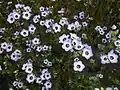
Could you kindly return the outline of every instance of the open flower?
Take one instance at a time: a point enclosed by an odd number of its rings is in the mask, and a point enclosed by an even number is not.
[[[83,51],[82,56],[86,58],[87,59],[88,59],[93,56],[92,49],[91,48],[87,49],[89,48],[84,48]]]
[[[53,27],[52,27],[55,33],[60,32],[61,32],[61,26],[58,24],[57,23],[53,24]]]
[[[69,51],[72,50],[73,47],[72,46],[71,42],[66,41],[66,42],[63,43],[62,47],[65,51]]]
[[[104,55],[100,56],[100,57],[102,65],[103,64],[105,64],[110,63],[110,62],[107,55]]]
[[[31,83],[34,82],[35,78],[36,78],[34,74],[27,74],[27,78],[25,79],[29,82],[27,83]]]
[[[31,16],[31,13],[27,11],[23,12],[22,18],[28,20],[29,20]]]
[[[85,66],[82,62],[83,61],[75,61],[74,64],[74,68],[73,66],[74,71],[80,71],[78,72],[84,71],[82,70],[86,67]]]
[[[29,35],[28,30],[23,29],[20,33],[23,37],[27,37]]]
[[[113,52],[109,52],[108,55],[108,59],[109,59],[111,63],[117,63],[118,61],[118,55]]]

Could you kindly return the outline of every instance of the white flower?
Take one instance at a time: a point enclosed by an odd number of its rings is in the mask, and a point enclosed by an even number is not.
[[[108,59],[109,59],[111,63],[117,63],[118,61],[118,55],[113,52],[109,52],[108,55]]]
[[[88,23],[86,22],[82,22],[82,26],[84,27],[88,26]]]
[[[100,31],[98,30],[102,27],[100,26],[96,26],[95,29],[96,31]]]
[[[104,55],[100,56],[100,57],[102,65],[103,64],[105,64],[110,63],[110,62],[107,55]]]
[[[27,12],[32,12],[31,8],[29,7],[31,6],[26,6],[22,8]]]
[[[75,50],[79,50],[83,49],[84,46],[80,40],[74,47]]]
[[[80,19],[84,19],[85,17],[84,13],[85,14],[83,11],[79,13],[79,17]]]
[[[75,26],[77,30],[80,30],[82,26],[78,21],[75,21]]]
[[[61,26],[58,24],[57,23],[53,24],[53,27],[52,27],[55,33],[60,32],[61,32]]]
[[[117,26],[116,25],[112,25],[111,29],[112,28],[114,30],[118,29],[117,28]]]
[[[83,61],[77,61],[75,62],[74,63],[74,68],[73,66],[74,71],[80,71],[78,72],[84,71],[82,70],[86,67],[85,66],[82,62]]]
[[[36,83],[41,84],[42,84],[42,79],[40,77],[36,77]]]
[[[25,70],[25,72],[30,74],[31,72],[32,74],[33,68],[32,66],[31,66],[27,66]]]
[[[107,39],[111,38],[111,33],[109,32],[105,35]]]
[[[94,90],[101,90],[98,88],[94,88]]]
[[[75,30],[75,26],[74,23],[70,23],[72,24],[68,24],[67,29],[71,31],[74,30]]]
[[[14,11],[13,13],[14,19],[20,19],[20,15],[21,16],[18,12]]]
[[[41,52],[42,50],[42,46],[37,46],[36,51]]]
[[[52,83],[50,81],[46,81],[44,84],[44,85],[47,89],[52,87]]]
[[[6,52],[11,52],[13,47],[14,46],[10,43],[11,44],[7,44]]]
[[[107,39],[103,38],[102,41],[102,43],[107,43]]]
[[[18,82],[16,81],[15,82],[14,80],[13,85],[15,88],[18,84]]]
[[[41,14],[41,16],[46,17],[48,14],[48,12],[46,11],[42,11]]]
[[[26,63],[27,64],[23,64],[22,69],[23,70],[25,70],[27,68],[28,64]]]
[[[113,90],[120,90],[116,87],[115,86]]]
[[[52,25],[53,24],[51,19],[46,19],[44,25],[47,27],[45,28],[50,28]]]
[[[107,87],[106,90],[114,90],[110,87]]]
[[[18,87],[21,88],[23,87],[23,83],[22,82],[18,82]]]
[[[61,18],[59,22],[59,24],[63,26],[68,24],[67,18]]]
[[[52,66],[52,62],[48,62],[47,66],[50,66],[48,67]]]
[[[46,9],[42,6],[38,9],[40,9],[40,11],[44,11]]]
[[[49,73],[45,73],[45,79],[48,80],[51,78],[51,74]]]
[[[6,49],[7,49],[7,45],[9,45],[5,42],[3,43],[1,43],[1,48]]]
[[[40,77],[42,81],[45,80],[45,74],[42,73],[40,76]]]
[[[40,20],[40,25],[43,26],[45,25],[45,21],[44,20]]]
[[[7,20],[10,24],[14,23],[15,19],[13,15],[13,13],[10,13],[8,16]]]
[[[0,72],[2,69],[1,64],[0,66]]]
[[[62,46],[62,47],[65,51],[69,51],[72,50],[73,47],[72,46],[71,42],[64,42]]]
[[[83,51],[82,56],[86,58],[87,59],[88,59],[93,56],[92,49],[91,48],[87,49],[89,48],[84,48]]]
[[[35,15],[33,18],[33,22],[36,23],[38,23],[40,19],[40,15]]]
[[[81,37],[80,39],[75,33],[70,33],[70,37],[73,41],[73,39],[78,39],[76,40],[81,41]]]
[[[31,13],[27,11],[22,13],[23,14],[22,17],[24,19],[29,20],[31,16]]]
[[[49,48],[50,47],[46,45],[45,44],[42,48],[43,51],[47,51]]]
[[[59,43],[64,43],[65,41],[69,41],[68,40],[69,35],[63,34],[63,35],[59,37]]]
[[[29,82],[27,83],[31,83],[34,82],[35,78],[36,78],[34,74],[27,74],[27,78],[25,79]]]
[[[29,28],[28,26],[28,30],[31,34],[35,34],[34,33],[36,29],[36,27],[32,24],[30,24]]]
[[[114,44],[116,47],[120,47],[120,39],[119,39],[115,41]]]
[[[107,30],[107,27],[105,26],[103,26],[103,30]]]
[[[32,41],[33,44],[40,44],[40,39],[35,37]]]
[[[48,59],[44,59],[44,64],[48,64]]]
[[[27,37],[29,34],[28,30],[23,29],[20,33],[23,37]]]
[[[16,3],[15,8],[22,8],[26,5],[22,4],[17,4]]]

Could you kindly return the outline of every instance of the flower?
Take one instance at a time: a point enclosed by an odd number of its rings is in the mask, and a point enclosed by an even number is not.
[[[8,16],[7,20],[10,24],[14,23],[15,20],[13,12],[12,14],[11,12]]]
[[[45,73],[45,79],[48,80],[51,78],[51,74],[49,73]]]
[[[107,43],[107,39],[103,38],[102,41],[102,43]]]
[[[30,74],[31,72],[32,74],[33,68],[32,66],[31,66],[27,66],[25,70],[25,72]]]
[[[101,55],[100,57],[102,65],[103,64],[105,64],[110,63],[110,62],[107,55]]]
[[[40,77],[36,77],[36,83],[41,84],[42,83],[42,79]]]
[[[114,90],[110,87],[107,87],[106,90]]]
[[[52,87],[52,83],[50,81],[46,81],[44,84],[45,88],[47,88],[47,89]]]
[[[37,46],[36,51],[41,52],[42,50],[42,46]]]
[[[3,43],[1,43],[1,48],[6,49],[7,49],[7,45],[9,45],[5,42]]]
[[[14,19],[17,19],[15,20],[20,19],[20,15],[21,16],[18,12],[14,11],[13,13]]]
[[[68,40],[69,35],[63,34],[63,35],[59,37],[59,43],[64,43],[65,41],[69,41]]]
[[[31,34],[35,34],[34,33],[36,29],[36,27],[32,24],[30,24],[29,28],[28,26],[28,30]]]
[[[50,28],[53,24],[51,19],[46,19],[44,25],[47,27],[45,28]]]
[[[62,48],[66,51],[68,51],[72,50],[73,47],[72,46],[71,42],[67,42],[67,41],[63,43]]]
[[[92,50],[91,47],[89,48],[83,48],[83,51],[82,56],[86,58],[87,59],[88,59],[93,56]]]
[[[111,33],[109,32],[105,35],[107,39],[111,38]]]
[[[22,17],[24,19],[29,20],[31,16],[31,13],[27,11],[26,11],[21,14],[23,14]]]
[[[38,9],[40,9],[40,11],[44,11],[46,9],[42,6]]]
[[[48,14],[48,12],[46,11],[42,11],[41,14],[41,16],[46,17]]]
[[[117,63],[118,61],[118,55],[113,52],[109,52],[108,55],[108,59],[109,59],[111,63]]]
[[[11,44],[7,44],[6,52],[11,52],[13,47],[14,46],[10,43]]]
[[[33,44],[40,44],[40,39],[35,37],[32,41]]]
[[[88,26],[88,23],[86,22],[82,22],[82,26],[84,27]]]
[[[62,17],[59,22],[59,24],[63,26],[68,24],[67,18],[64,18]]]
[[[111,29],[112,28],[114,30],[118,29],[117,28],[117,26],[116,25],[112,25]]]
[[[28,30],[23,29],[20,33],[23,37],[27,37],[29,35]]]
[[[43,26],[45,25],[45,21],[44,20],[40,20],[40,25]]]
[[[27,74],[27,78],[25,79],[29,82],[27,83],[31,83],[34,82],[35,78],[36,78],[34,74]]]
[[[60,32],[61,32],[61,26],[58,24],[57,23],[53,24],[53,27],[52,27],[55,33]]]
[[[85,14],[83,11],[79,13],[79,17],[80,19],[84,19],[85,17],[84,13]]]
[[[67,29],[71,31],[74,30],[75,30],[75,26],[74,23],[69,24],[67,25]]]
[[[40,15],[35,15],[33,18],[33,22],[36,23],[38,23],[40,18]]]
[[[31,8],[29,7],[31,6],[24,6],[23,9],[27,12],[32,12]]]
[[[82,62],[83,61],[75,61],[74,64],[74,68],[73,66],[74,71],[80,71],[78,72],[84,71],[82,70],[86,67],[85,66]]]
[[[120,39],[119,39],[115,41],[114,44],[116,47],[120,47]]]
[[[49,48],[49,46],[45,45],[43,45],[42,49],[43,51],[47,51]]]
[[[18,87],[21,88],[23,87],[23,83],[22,82],[18,82]]]

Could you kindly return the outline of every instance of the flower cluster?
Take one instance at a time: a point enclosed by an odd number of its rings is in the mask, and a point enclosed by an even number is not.
[[[107,56],[106,54],[101,56],[100,55],[101,61],[102,64],[113,63],[117,63],[118,61],[118,57],[119,57],[115,52],[114,54],[114,50],[110,50],[112,51],[108,52]]]
[[[23,83],[17,80],[13,82],[13,86],[17,88],[18,89],[22,88],[23,87]]]

